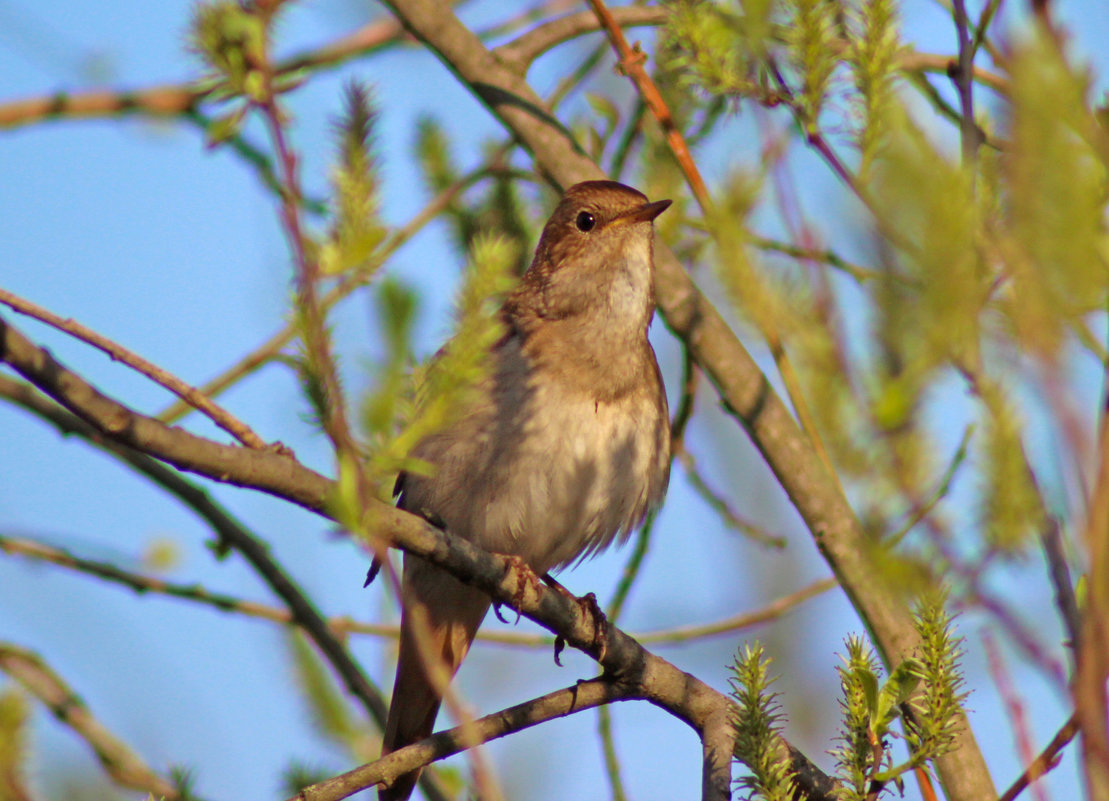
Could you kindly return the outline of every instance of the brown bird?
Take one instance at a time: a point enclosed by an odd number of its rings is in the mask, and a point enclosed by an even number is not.
[[[670,449],[668,409],[658,365],[646,333],[654,311],[653,220],[671,204],[666,200],[651,203],[640,191],[612,181],[590,181],[570,187],[546,224],[531,265],[503,305],[506,334],[492,352],[490,373],[470,407],[451,425],[421,441],[410,454],[433,465],[432,475],[402,474],[397,481],[400,506],[489,551],[520,557],[539,575],[605,549],[616,539],[624,540],[663,499],[669,479]],[[422,559],[404,555],[399,661],[383,744],[383,755],[430,735],[441,701],[441,688],[456,673],[491,603],[489,597]],[[408,799],[419,775],[416,770],[380,791],[382,801]],[[432,673],[421,653],[441,662]]]

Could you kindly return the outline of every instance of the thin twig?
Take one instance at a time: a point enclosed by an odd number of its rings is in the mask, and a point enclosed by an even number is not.
[[[1048,519],[1046,529],[1041,536],[1041,541],[1048,567],[1049,576],[1055,592],[1055,600],[1069,640],[1069,645],[1073,654],[1077,654],[1081,647],[1081,617],[1062,540],[1062,530],[1057,518],[1052,516]]]
[[[0,642],[0,668],[46,705],[57,719],[69,727],[91,747],[106,772],[119,786],[149,793],[167,799],[178,799],[182,797],[175,785],[151,769],[133,749],[117,737],[94,715],[76,692],[35,653],[8,643]]]
[[[1022,763],[1031,764],[1034,760],[1034,753],[1024,705],[1013,685],[996,642],[988,629],[982,629],[981,634],[982,642],[985,652],[990,673],[1003,701],[1015,739],[1019,757]],[[1038,801],[1048,801],[1048,796],[1042,787],[1036,786],[1033,791]]]
[[[244,423],[216,404],[198,390],[182,381],[172,374],[115,342],[72,319],[65,319],[8,291],[0,289],[0,301],[16,311],[45,323],[103,351],[114,361],[120,361],[175,394],[185,402],[204,413],[221,428],[227,431],[246,446],[257,449],[264,449],[269,446]]]
[[[630,688],[608,679],[600,678],[582,682],[439,733],[395,751],[380,759],[306,788],[288,801],[338,801],[377,784],[389,785],[399,776],[435,761],[473,747],[475,742],[487,742],[547,721],[590,709],[600,705],[637,697]]]
[[[23,126],[46,120],[89,118],[127,114],[144,114],[157,117],[185,115],[193,111],[219,87],[211,82],[201,83],[170,84],[135,90],[98,90],[83,92],[60,92],[47,96],[0,104],[0,128]],[[368,24],[351,34],[326,45],[292,57],[279,63],[276,69],[277,74],[286,75],[309,69],[337,66],[348,60],[399,40],[404,30],[394,18],[386,17]]]
[[[624,786],[618,753],[616,749],[615,738],[612,726],[612,714],[610,705],[605,704],[598,707],[598,717],[597,730],[601,745],[604,768],[609,782],[612,801],[626,801],[627,795]]]
[[[715,636],[758,625],[777,619],[787,612],[807,600],[837,587],[839,582],[834,578],[826,578],[817,581],[795,592],[777,599],[761,609],[754,612],[743,613],[712,623],[673,628],[655,633],[645,633],[636,636],[639,642],[653,644],[669,644]]]
[[[928,100],[939,113],[957,125],[961,127],[963,120],[962,114],[947,101],[933,85],[924,71],[909,73],[907,80],[913,86]],[[977,135],[981,144],[999,152],[1003,151],[1007,146],[1007,142],[989,134],[976,124]]]
[[[920,503],[915,497],[911,501],[911,514],[898,530],[886,538],[885,547],[894,548],[918,524],[927,517],[940,501],[944,499],[949,493],[956,474],[968,455],[970,442],[974,431],[974,425],[967,425],[957,448],[931,496]]]
[[[963,164],[970,170],[973,178],[978,149],[981,144],[974,112],[973,82],[973,63],[975,52],[970,39],[965,0],[952,0],[954,20],[957,34],[958,46],[958,69],[952,77],[959,93],[962,116],[961,125]]]
[[[763,250],[780,253],[794,258],[811,262],[821,262],[850,276],[861,284],[879,277],[889,277],[880,271],[854,264],[841,257],[830,249],[822,249],[797,246],[765,237],[754,235],[748,235],[748,240],[753,246]]]
[[[325,313],[318,302],[317,285],[319,278],[319,266],[314,256],[310,256],[302,229],[299,203],[302,196],[299,182],[297,157],[288,143],[285,129],[286,117],[278,103],[274,68],[266,62],[254,65],[262,74],[265,87],[262,98],[256,103],[265,121],[277,158],[281,187],[280,219],[292,252],[296,278],[297,312],[302,321],[300,333],[308,356],[309,369],[315,373],[325,392],[326,408],[320,410],[323,428],[332,442],[339,464],[349,464],[357,473],[357,486],[361,492],[365,484],[357,446],[349,425],[345,399],[332,352],[330,339],[325,329]]]
[[[689,348],[683,345],[682,352],[682,381],[680,397],[670,426],[671,432],[672,451],[684,447],[685,432],[693,412],[699,380],[700,371],[695,362]]]
[[[619,618],[623,610],[625,602],[635,581],[641,573],[641,568],[650,544],[651,536],[657,516],[652,511],[638,533],[634,547],[626,562],[615,591],[606,611],[606,615],[611,622],[615,623]],[[603,705],[598,710],[598,734],[601,744],[603,762],[611,790],[612,801],[627,801],[612,726],[612,714],[609,705]]]
[[[109,562],[81,557],[64,548],[53,546],[25,536],[11,536],[0,532],[0,551],[60,566],[128,587],[138,593],[152,593],[192,601],[224,611],[286,624],[294,624],[293,615],[289,610],[211,591],[196,583],[179,583],[127,570]]]
[[[989,26],[1001,4],[1001,0],[989,0],[983,8],[976,26],[974,38],[971,47],[971,56],[970,61],[973,63],[975,56],[983,44],[988,44],[987,33]],[[992,48],[987,47],[988,51]]]
[[[241,132],[228,137],[224,141],[225,145],[254,169],[259,179],[267,189],[276,195],[280,194],[280,183],[276,175],[272,161],[269,156],[249,141]],[[213,118],[195,108],[182,113],[182,119],[193,124],[207,135],[211,134],[214,123]],[[317,216],[325,216],[329,207],[323,199],[303,197],[301,201],[302,207],[307,211]]]
[[[766,531],[762,527],[738,513],[724,495],[713,489],[701,473],[692,455],[681,442],[675,443],[674,456],[682,465],[690,485],[712,510],[716,512],[725,526],[746,535],[763,544],[777,548],[783,548],[786,544],[786,538]]]
[[[694,161],[683,136],[675,123],[672,115],[660,92],[643,67],[646,57],[637,47],[633,49],[628,43],[617,20],[601,0],[589,0],[590,5],[606,31],[620,60],[620,68],[633,82],[662,129],[668,143],[703,213],[708,213],[711,207],[711,199],[706,185]]]
[[[68,550],[27,537],[0,534],[0,551],[49,563],[110,581],[143,593],[163,595],[202,604],[224,611],[287,625],[306,628],[289,609],[211,591],[196,583],[174,582],[124,569],[114,564],[78,556]],[[702,624],[631,633],[638,642],[665,646],[730,633],[774,620],[801,603],[836,586],[834,579],[824,579],[796,592],[777,599],[761,609]],[[339,643],[351,635],[366,635],[378,637],[395,638],[400,633],[397,625],[359,621],[346,616],[337,616],[324,620],[325,626]],[[508,646],[547,649],[554,643],[554,636],[509,631],[481,629],[476,636],[479,641]],[[5,379],[0,378],[0,395],[6,396]]]
[[[560,44],[582,35],[600,30],[601,26],[595,14],[590,12],[579,12],[557,18],[528,30],[515,39],[494,49],[494,54],[523,72],[539,56]],[[609,11],[622,27],[658,25],[665,21],[670,12],[662,7],[626,6]]]
[[[1072,740],[1079,730],[1078,713],[1072,715],[1056,734],[1045,748],[1000,797],[998,801],[1014,801],[1024,789],[1058,765],[1060,752]]]

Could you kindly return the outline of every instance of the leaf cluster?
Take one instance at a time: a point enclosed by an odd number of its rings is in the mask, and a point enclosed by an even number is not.
[[[733,712],[733,723],[736,733],[735,756],[747,766],[751,774],[738,779],[738,783],[748,793],[747,798],[763,801],[791,801],[795,791],[789,762],[781,758],[779,733],[782,717],[778,694],[769,689],[776,679],[768,674],[770,662],[761,644],[756,642],[737,652],[732,668],[731,693],[736,702]]]
[[[837,667],[841,689],[841,726],[831,752],[840,784],[835,792],[841,801],[871,801],[888,788],[900,786],[901,775],[949,752],[964,721],[962,704],[966,697],[962,689],[964,682],[959,666],[962,640],[953,634],[952,618],[945,610],[946,595],[933,592],[918,603],[913,620],[921,642],[919,653],[900,662],[882,682],[879,661],[872,647],[862,638],[852,635],[846,640],[842,666]],[[736,755],[752,773],[740,780],[752,798],[773,801],[795,797],[788,760],[779,749],[781,717],[779,695],[769,689],[774,680],[768,676],[769,659],[759,643],[745,645],[735,658],[730,681],[736,705],[733,720],[736,732]],[[909,759],[895,766],[890,743],[902,736],[910,750]],[[893,729],[897,720],[903,720],[903,735]]]

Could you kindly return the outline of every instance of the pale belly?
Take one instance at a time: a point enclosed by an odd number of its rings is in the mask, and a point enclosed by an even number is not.
[[[623,398],[611,404],[601,403],[552,387],[530,387],[527,399],[512,399],[507,410],[472,418],[455,428],[449,437],[432,437],[416,454],[438,466],[434,478],[410,478],[406,486],[406,508],[435,515],[453,535],[463,537],[488,550],[521,556],[540,573],[600,550],[638,525],[650,507],[658,503],[665,488],[668,458],[666,413],[648,397]]]

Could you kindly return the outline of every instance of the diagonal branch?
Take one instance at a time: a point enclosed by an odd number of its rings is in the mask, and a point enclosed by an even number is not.
[[[294,622],[304,629],[343,680],[351,693],[360,700],[368,715],[383,725],[386,711],[381,694],[365,675],[303,592],[270,555],[265,545],[225,510],[213,501],[205,491],[155,459],[132,446],[122,444],[107,430],[66,411],[26,386],[0,376],[0,394],[49,421],[63,433],[78,435],[134,468],[170,492],[201,516],[216,533],[220,543],[238,550],[287,606]],[[171,429],[170,434],[181,442],[175,444],[183,450],[193,449],[195,440],[206,441],[178,429]],[[66,370],[60,379],[86,396],[96,391]],[[100,396],[105,401],[117,407],[117,418],[130,413],[121,406]],[[257,453],[243,449],[231,449],[243,454]],[[57,370],[65,370],[55,362]],[[0,550],[7,550],[1,543]]]
[[[0,394],[51,423],[62,433],[80,436],[154,481],[186,504],[212,527],[221,544],[238,550],[286,606],[286,610],[270,610],[254,604],[257,615],[277,619],[274,613],[305,632],[370,718],[383,728],[387,709],[381,692],[365,674],[343,643],[340,626],[332,627],[296,583],[273,558],[265,544],[211,498],[208,493],[146,453],[121,443],[106,432],[45,397],[31,387],[0,375]],[[448,796],[437,774],[425,772],[419,780],[429,801],[444,801]],[[79,565],[83,560],[72,559],[75,566],[133,586],[142,582],[140,578],[96,569],[94,565]],[[179,429],[165,427],[183,440],[182,449],[191,449],[195,440],[205,441]],[[78,386],[86,396],[96,391],[70,372],[64,382]],[[115,417],[134,414],[129,409],[115,404]],[[228,474],[207,476],[232,483]],[[208,602],[221,607],[224,599],[211,597]],[[5,349],[0,336],[0,355]],[[155,427],[163,425],[150,419]],[[5,325],[0,318],[0,330]]]
[[[289,455],[221,444],[176,428],[171,428],[132,410],[104,395],[52,357],[49,352],[34,345],[0,316],[0,361],[6,362],[33,384],[99,432],[114,441],[166,462],[182,470],[234,485],[253,488],[287,499],[321,515],[331,483],[327,478],[305,467]]]
[[[205,395],[172,374],[108,338],[72,319],[65,319],[6,290],[0,289],[0,301],[16,311],[45,323],[103,351],[113,360],[122,362],[177,395],[183,401],[207,415],[210,419],[245,445],[252,448],[263,449],[268,446],[250,427],[215,403]]]
[[[618,701],[632,700],[638,697],[627,687],[608,678],[597,678],[577,684],[436,734],[393,752],[373,762],[305,788],[288,801],[338,801],[377,784],[388,785],[399,776],[437,760],[456,754],[479,742],[487,742],[547,721]]]
[[[120,786],[142,791],[173,801],[182,797],[175,785],[152,770],[133,749],[117,737],[95,717],[78,695],[37,654],[9,643],[0,642],[0,670],[6,673],[46,705],[58,720],[68,726],[91,747],[106,772]]]
[[[495,49],[495,54],[504,61],[517,65],[522,72],[540,55],[560,44],[587,33],[598,31],[601,27],[596,16],[592,12],[585,11],[559,17],[528,30],[510,42]],[[611,9],[610,14],[621,27],[657,25],[664,23],[670,12],[662,7],[628,6]]]
[[[144,114],[157,117],[186,115],[192,112],[219,87],[212,83],[168,84],[133,90],[98,90],[75,92],[60,91],[52,95],[0,104],[0,129],[25,126],[45,120],[101,117],[128,114]],[[291,74],[313,68],[337,66],[354,57],[375,50],[398,40],[402,31],[394,19],[387,18],[372,22],[354,32],[320,48],[302,53],[279,63],[276,69],[282,74]]]
[[[52,564],[97,577],[130,588],[139,594],[152,593],[187,600],[220,610],[290,626],[302,626],[289,609],[212,591],[199,584],[174,582],[124,569],[115,564],[87,558],[31,538],[0,533],[0,551]],[[714,622],[634,633],[633,637],[642,644],[670,645],[727,634],[775,620],[806,600],[838,586],[834,579],[823,579],[773,601],[760,609],[731,616]],[[365,635],[394,638],[399,634],[399,625],[358,621],[344,615],[326,619],[326,626],[340,642],[348,635]],[[477,640],[495,644],[533,649],[553,647],[555,636],[544,634],[482,629],[477,633]],[[10,386],[17,384],[0,376],[0,397],[11,397]],[[58,408],[57,413],[68,416],[68,412]]]

